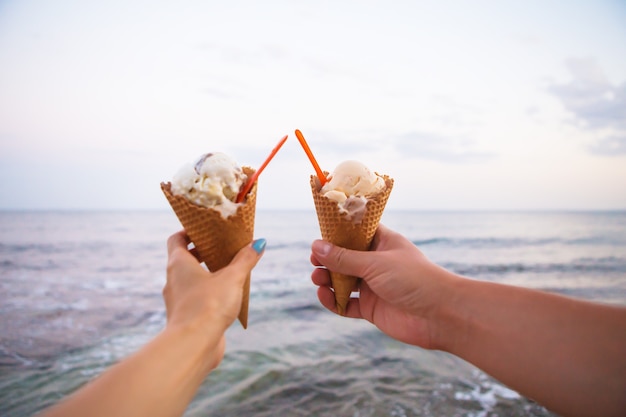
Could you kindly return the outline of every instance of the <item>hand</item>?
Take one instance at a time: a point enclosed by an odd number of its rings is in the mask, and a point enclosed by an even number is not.
[[[167,311],[167,329],[182,329],[207,336],[207,346],[210,356],[208,370],[215,368],[223,357],[225,345],[223,334],[237,317],[240,310],[243,294],[243,288],[246,278],[260,258],[265,244],[264,240],[255,241],[253,245],[244,247],[227,266],[216,272],[211,272],[201,266],[193,251],[188,250],[189,239],[183,230],[171,236],[168,240],[167,282],[163,290],[163,294]]]
[[[345,316],[365,319],[371,322],[388,335],[401,341],[426,348],[435,348],[434,327],[430,319],[439,305],[438,301],[443,299],[446,286],[443,284],[454,279],[454,275],[430,262],[415,245],[405,238],[380,224],[369,251],[354,251],[338,247],[324,241],[318,240],[313,243],[311,261],[314,265],[327,267],[316,269],[312,274],[312,281],[319,286],[318,295],[321,303],[330,310],[336,312],[334,296],[330,288],[331,284],[329,270],[363,278],[358,285],[359,298],[353,298],[349,301]]]

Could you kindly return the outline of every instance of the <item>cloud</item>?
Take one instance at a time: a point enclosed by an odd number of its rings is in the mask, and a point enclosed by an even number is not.
[[[408,156],[412,156],[446,163],[478,163],[487,161],[495,157],[494,153],[477,150],[473,141],[463,138],[455,136],[448,136],[435,133],[414,131],[400,135],[391,139],[397,151]]]
[[[604,129],[611,129],[626,130],[626,82],[619,85],[613,85],[606,78],[594,60],[588,59],[569,59],[566,64],[573,77],[569,83],[561,84],[553,84],[548,87],[548,91],[553,95],[558,98],[567,111],[573,114],[579,124],[586,128],[595,130]]]
[[[573,78],[569,83],[561,84],[552,83],[548,88],[548,92],[558,98],[564,108],[574,116],[576,124],[585,129],[596,133],[599,139],[587,148],[592,154],[609,156],[626,155],[626,82],[615,85],[609,82],[600,68],[593,59],[569,59],[565,63]]]
[[[420,159],[447,164],[460,165],[485,163],[497,157],[496,153],[483,150],[475,141],[463,137],[423,131],[415,131],[400,133],[382,129],[371,129],[344,131],[330,131],[322,129],[308,129],[303,132],[318,162],[325,168],[346,159],[366,161],[375,161],[380,155],[399,156],[404,160]],[[259,142],[245,146],[233,145],[229,151],[236,155],[239,161],[251,164],[260,164],[273,146],[272,137]],[[277,156],[274,165],[284,161],[301,161],[308,166],[305,154],[293,133],[288,132],[290,138]]]
[[[480,150],[475,142],[469,139],[457,136],[421,131],[414,131],[406,133],[399,133],[385,130],[371,129],[336,132],[311,129],[303,132],[313,152],[319,160],[338,159],[356,159],[376,153],[387,152],[395,153],[407,158],[416,158],[451,164],[466,164],[481,163],[497,157],[495,153]],[[291,144],[285,145],[281,152],[285,158],[299,158],[305,156],[294,134],[290,134]],[[264,153],[269,152],[269,147],[265,144],[265,148],[250,146],[246,148],[236,148],[237,155],[243,155],[251,159],[260,152]]]
[[[589,150],[593,153],[597,155],[613,156],[616,155],[626,155],[626,133],[621,135],[617,135],[605,137],[601,139],[596,143],[589,147]]]

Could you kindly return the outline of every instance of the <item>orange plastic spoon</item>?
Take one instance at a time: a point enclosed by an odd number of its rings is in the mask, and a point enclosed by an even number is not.
[[[236,203],[242,202],[244,198],[250,190],[258,178],[261,173],[269,163],[279,150],[286,141],[289,135],[285,135],[278,143],[271,152],[270,154],[255,173],[250,177],[245,185],[237,196]]]
[[[296,129],[295,133],[300,143],[312,164],[316,172],[322,186],[328,181],[328,180],[321,169],[311,151],[305,139],[300,131]]]

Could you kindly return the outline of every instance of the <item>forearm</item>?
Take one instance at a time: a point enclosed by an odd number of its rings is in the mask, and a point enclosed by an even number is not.
[[[439,311],[445,336],[440,338],[441,348],[466,360],[523,394],[564,415],[623,415],[626,410],[626,309],[595,304],[534,290],[478,281],[458,279],[446,308]]]
[[[156,416],[181,416],[200,385],[217,359],[213,358],[204,336],[197,332],[192,332],[186,329],[166,329],[145,346],[141,350],[112,367],[103,374],[45,413],[44,417],[69,416]]]

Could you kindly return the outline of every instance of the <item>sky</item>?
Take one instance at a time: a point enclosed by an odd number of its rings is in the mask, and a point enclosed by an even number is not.
[[[89,209],[116,210],[168,209],[158,184],[170,180],[180,167],[208,152],[226,152],[242,165],[258,167],[283,135],[290,138],[259,178],[258,209],[314,209],[308,179],[314,172],[293,132],[300,128],[322,168],[330,172],[342,160],[355,159],[396,181],[387,207],[402,210],[626,210],[626,2],[617,0],[441,1],[271,0],[263,1],[69,1],[0,0],[0,210]]]

